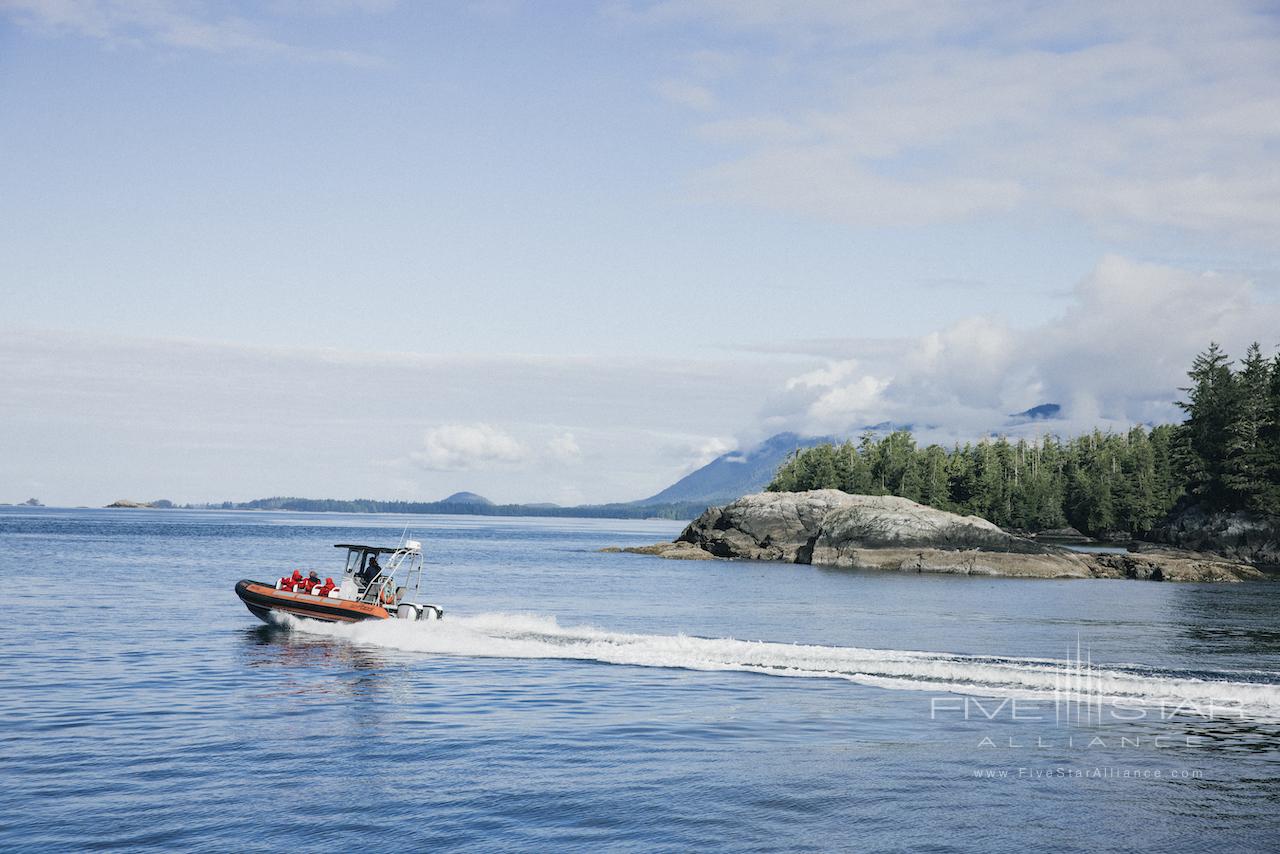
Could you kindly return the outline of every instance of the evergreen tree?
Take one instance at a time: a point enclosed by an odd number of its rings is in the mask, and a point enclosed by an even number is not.
[[[1262,442],[1266,458],[1267,486],[1262,498],[1262,507],[1269,513],[1280,514],[1280,353],[1272,359],[1268,389],[1267,419],[1263,430]]]
[[[1255,342],[1249,349],[1235,378],[1235,392],[1227,420],[1225,458],[1222,462],[1222,482],[1232,506],[1257,511],[1264,510],[1270,489],[1268,479],[1270,466],[1269,449],[1264,443],[1270,428],[1270,410],[1271,374],[1270,365],[1262,357],[1259,345]]]
[[[952,506],[950,491],[950,475],[946,450],[937,444],[931,444],[924,450],[922,464],[922,482],[920,502],[936,508],[950,510]]]
[[[1182,389],[1188,399],[1177,403],[1187,416],[1179,431],[1178,446],[1178,461],[1183,467],[1187,485],[1187,492],[1215,510],[1229,505],[1229,491],[1223,479],[1223,470],[1228,455],[1229,435],[1228,430],[1236,400],[1236,385],[1228,356],[1219,349],[1216,343],[1211,343],[1207,351],[1197,356],[1188,374],[1192,384]]]

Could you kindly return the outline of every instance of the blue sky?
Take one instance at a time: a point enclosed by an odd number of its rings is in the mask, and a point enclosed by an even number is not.
[[[1061,432],[1173,418],[1169,399],[1190,356],[1214,335],[1238,352],[1253,337],[1278,338],[1280,198],[1280,19],[1266,4],[1109,4],[769,2],[398,3],[393,0],[237,3],[172,0],[0,0],[0,325],[4,500],[95,502],[121,497],[197,500],[285,493],[429,498],[467,487],[501,500],[599,501],[648,495],[711,455],[782,429],[836,433],[887,419],[928,425],[943,440],[1005,429],[1006,414],[1050,399],[1065,406]],[[379,400],[353,419],[346,401],[316,405],[315,396],[362,393]]]

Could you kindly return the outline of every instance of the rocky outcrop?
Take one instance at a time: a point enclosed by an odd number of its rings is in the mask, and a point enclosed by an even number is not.
[[[620,550],[680,559],[735,558],[893,571],[1052,578],[1123,578],[1180,581],[1239,581],[1262,577],[1255,569],[1218,558],[1172,551],[1138,555],[1082,554],[1010,534],[984,519],[945,512],[898,497],[851,495],[833,489],[796,493],[764,493],[746,496],[722,508],[711,507],[685,529],[674,543]]]
[[[1010,534],[990,522],[974,516],[961,516],[921,505],[907,499],[890,496],[851,495],[834,489],[794,493],[763,493],[746,496],[722,508],[710,508],[683,531],[676,540],[691,543],[717,556],[813,563],[816,552],[825,557],[843,548],[879,549],[884,548],[964,550],[974,549],[1044,555],[1056,550]]]
[[[858,548],[854,547],[815,553],[813,564],[817,565],[890,571],[1042,578],[1077,578],[1122,577],[1108,568],[1095,567],[1086,557],[1065,552],[1053,554],[1035,554],[989,551],[977,549],[895,548]]]
[[[630,553],[656,556],[669,559],[694,560],[714,560],[716,556],[690,543],[677,541],[660,543],[646,546],[622,547],[608,547],[598,550],[605,553]]]
[[[1258,566],[1280,567],[1280,516],[1241,511],[1212,513],[1193,507],[1176,514],[1150,533],[1150,540],[1179,548],[1202,552],[1210,552],[1239,561],[1245,561]]]
[[[837,490],[815,490],[801,493],[761,493],[743,497],[724,507],[711,507],[683,531],[676,541],[690,543],[719,557],[808,563],[823,520],[831,511],[851,505],[856,497]]]
[[[1181,582],[1228,582],[1264,580],[1267,576],[1256,568],[1215,555],[1169,549],[1149,549],[1144,551],[1118,554],[1095,554],[1087,556],[1095,566],[1113,569],[1120,573],[1116,577],[1144,580]]]

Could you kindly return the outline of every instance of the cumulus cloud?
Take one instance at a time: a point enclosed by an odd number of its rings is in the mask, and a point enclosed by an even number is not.
[[[411,454],[412,459],[425,469],[436,471],[460,471],[518,464],[526,460],[528,453],[523,445],[505,432],[485,423],[444,425],[430,430],[425,434],[422,449]]]
[[[694,455],[688,467],[691,470],[702,467],[717,458],[735,449],[737,443],[720,437],[710,437],[698,443],[694,449]]]
[[[1262,300],[1250,279],[1236,274],[1188,271],[1109,255],[1075,288],[1070,306],[1059,316],[1024,329],[983,316],[969,317],[938,331],[902,343],[896,351],[846,341],[846,353],[857,357],[831,361],[826,368],[805,372],[788,380],[766,406],[765,423],[772,429],[794,429],[808,434],[851,433],[879,423],[912,424],[920,434],[937,439],[968,439],[994,431],[1018,431],[1008,416],[1045,402],[1062,405],[1062,420],[1050,426],[1062,433],[1178,420],[1178,389],[1195,354],[1215,339],[1237,356],[1255,339],[1268,348],[1280,346],[1280,305]],[[1043,431],[1047,425],[1041,422],[1021,429]]]
[[[879,3],[689,0],[632,4],[630,20],[651,28],[700,26],[711,55],[731,49],[750,56],[717,82],[717,114],[694,130],[704,139],[725,144],[723,159],[701,175],[695,186],[702,195],[861,225],[920,224],[1046,207],[1082,216],[1108,232],[1138,226],[1196,231],[1224,239],[1272,242],[1280,224],[1280,178],[1273,165],[1280,138],[1280,21],[1265,6],[1241,0],[1210,4],[1113,3],[1093,0],[1070,4],[946,3]]]

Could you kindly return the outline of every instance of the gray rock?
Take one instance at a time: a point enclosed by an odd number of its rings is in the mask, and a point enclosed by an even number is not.
[[[1213,552],[1226,557],[1268,567],[1280,566],[1280,516],[1241,511],[1211,513],[1193,507],[1176,514],[1152,531],[1149,538],[1156,542],[1201,552]]]
[[[1227,560],[1214,555],[1165,549],[1151,549],[1121,554],[1103,554],[1089,555],[1090,563],[1117,571],[1120,577],[1143,580],[1182,582],[1233,582],[1266,580],[1266,575],[1258,569],[1236,561]]]
[[[688,560],[715,560],[715,555],[690,543],[677,541],[644,546],[622,547],[607,547],[599,550],[605,553],[627,553],[656,556],[669,559]]]
[[[717,557],[780,561],[830,566],[874,568],[904,571],[1049,577],[1094,577],[1088,562],[1066,551],[1018,537],[979,517],[955,515],[894,496],[851,495],[837,490],[818,490],[799,493],[761,493],[744,497],[722,508],[711,508],[686,528],[676,541],[693,545]]]
[[[850,505],[868,496],[855,496],[836,490],[815,490],[801,493],[759,493],[743,497],[722,508],[711,507],[682,532],[676,541],[692,543],[718,557],[755,559],[807,563],[823,520],[832,510]]]
[[[832,509],[821,521],[821,531],[815,544],[815,563],[818,551],[830,548],[930,548],[948,550],[980,549],[1025,554],[1047,554],[1057,550],[1011,534],[986,520],[975,516],[963,516],[939,510],[900,497],[849,495],[852,501]]]
[[[821,553],[815,548],[813,564],[818,565],[891,571],[996,576],[1050,578],[1077,578],[1122,577],[1118,571],[1094,566],[1086,557],[1068,553],[1054,554],[1032,554],[964,549],[905,548],[835,548]]]
[[[746,496],[722,508],[711,507],[681,533],[675,542],[621,550],[680,559],[721,558],[763,560],[892,571],[1051,578],[1120,578],[1181,581],[1237,581],[1263,578],[1257,570],[1223,558],[1170,550],[1123,554],[1081,554],[1014,535],[981,518],[944,512],[899,497],[851,495],[833,489],[796,493],[764,493]]]

